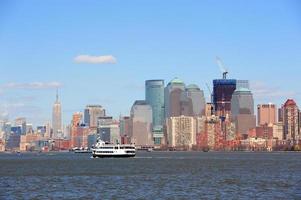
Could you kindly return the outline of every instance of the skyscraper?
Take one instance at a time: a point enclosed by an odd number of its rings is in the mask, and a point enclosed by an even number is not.
[[[131,117],[130,132],[131,142],[136,144],[137,146],[152,145],[153,145],[152,130],[152,109],[150,105],[148,105],[146,101],[142,100],[139,100],[135,101],[131,109]]]
[[[16,118],[15,121],[15,126],[20,126],[22,130],[21,129],[21,134],[24,135],[26,134],[26,118],[22,117],[18,117],[20,118]]]
[[[104,117],[105,115],[105,109],[100,105],[87,105],[84,112],[84,123],[88,126],[92,128],[96,128],[97,126],[97,121],[99,117]]]
[[[214,80],[213,81],[213,101],[215,109],[215,113],[217,116],[226,117],[226,115],[229,115],[231,111],[231,101],[232,95],[236,88],[236,80],[234,79],[216,79]]]
[[[231,101],[231,113],[233,117],[240,114],[245,114],[254,115],[254,103],[253,96],[250,90],[246,88],[237,88],[233,93]]]
[[[195,84],[191,84],[187,86],[185,92],[186,90],[186,97],[191,101],[192,111],[192,115],[195,116],[200,116],[205,115],[206,102],[205,99],[203,90],[202,90]]]
[[[165,104],[165,118],[167,118],[175,116],[179,116],[182,114],[181,98],[183,98],[183,97],[185,90],[185,86],[184,82],[177,78],[175,78],[169,82],[165,88],[164,94]]]
[[[290,140],[292,143],[293,144],[299,140],[300,139],[299,120],[299,110],[297,105],[293,99],[288,99],[282,107],[283,113],[284,132],[284,135],[285,139]]]
[[[100,117],[98,121],[97,134],[100,138],[102,140],[106,142],[108,142],[116,144],[120,144],[121,142],[120,133],[119,124],[117,121],[113,120],[113,117],[109,116],[105,116],[107,117]]]
[[[152,124],[153,122],[153,129],[161,129],[163,128],[164,118],[164,80],[146,80],[145,83],[145,99],[147,103],[148,104],[152,107],[152,111],[153,119]]]
[[[256,127],[256,118],[254,114],[254,103],[253,96],[250,90],[249,89],[240,87],[234,91],[231,101],[231,110],[232,120],[235,122],[236,132],[238,134],[244,138],[246,138],[249,130]]]
[[[250,91],[250,85],[248,80],[237,80],[236,83],[236,89],[243,88],[249,89]]]
[[[59,135],[62,130],[62,117],[61,108],[61,104],[59,100],[58,92],[57,90],[56,99],[56,100],[53,106],[52,119],[53,136],[51,137],[56,138],[58,138]]]
[[[271,125],[275,123],[276,123],[276,112],[277,108],[275,104],[270,103],[268,104],[259,104],[257,107],[257,113],[258,121],[258,125],[261,126],[266,124]]]

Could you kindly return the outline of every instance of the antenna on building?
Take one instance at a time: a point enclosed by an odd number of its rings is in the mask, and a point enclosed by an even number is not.
[[[59,101],[58,88],[56,88],[56,102],[58,102]]]
[[[216,57],[216,62],[220,68],[220,71],[221,69],[223,79],[226,79],[227,77],[228,71],[223,62],[219,57]]]

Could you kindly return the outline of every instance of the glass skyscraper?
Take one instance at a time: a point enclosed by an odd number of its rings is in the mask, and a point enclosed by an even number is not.
[[[164,120],[164,80],[146,80],[145,83],[145,99],[147,103],[148,104],[152,107],[153,119],[153,129],[162,129]]]
[[[164,80],[158,79],[160,80],[146,80],[145,83],[145,99],[147,103],[151,106],[152,110],[152,132],[153,134],[154,144],[160,144],[162,143],[163,133],[164,113]]]

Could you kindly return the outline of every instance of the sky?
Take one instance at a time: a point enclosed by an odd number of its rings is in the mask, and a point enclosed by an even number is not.
[[[216,56],[221,58],[229,72],[229,78],[250,80],[255,103],[276,103],[279,107],[288,98],[294,98],[301,107],[300,85],[301,63],[301,3],[297,0],[207,0],[142,0],[46,0],[42,1],[36,0],[1,0],[0,5],[0,117],[12,120],[18,117],[26,117],[28,122],[39,125],[51,120],[52,106],[55,100],[56,88],[59,88],[59,94],[62,107],[64,124],[69,123],[74,112],[83,110],[87,104],[101,104],[109,114],[117,118],[120,114],[128,115],[133,102],[138,99],[144,99],[144,82],[148,79],[164,79],[166,84],[176,76],[188,84],[198,84],[209,101],[209,92],[206,87],[207,82],[212,88],[212,80],[222,76],[219,68],[215,60]]]

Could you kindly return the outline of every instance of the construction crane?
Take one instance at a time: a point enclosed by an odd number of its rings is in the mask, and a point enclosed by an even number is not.
[[[216,61],[218,65],[219,66],[221,71],[223,75],[223,79],[226,79],[227,77],[228,71],[226,67],[224,65],[223,61],[218,57],[216,57]]]
[[[213,98],[212,97],[213,95],[211,90],[207,82],[206,84],[207,88],[209,92],[210,96],[211,103],[213,103]]]

